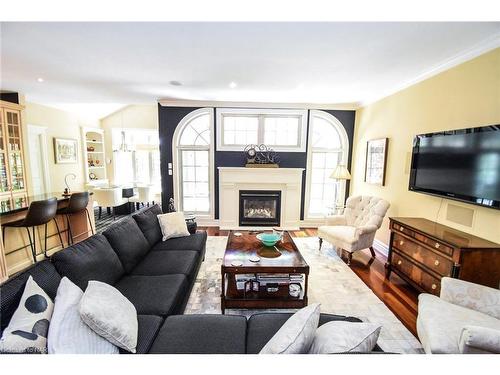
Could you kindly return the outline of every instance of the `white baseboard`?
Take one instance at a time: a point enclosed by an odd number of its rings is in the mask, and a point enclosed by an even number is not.
[[[379,240],[375,239],[373,245],[374,249],[383,254],[386,256],[388,256],[388,245],[384,243]]]

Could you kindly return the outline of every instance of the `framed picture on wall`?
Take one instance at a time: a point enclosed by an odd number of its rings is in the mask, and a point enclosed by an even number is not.
[[[58,138],[54,138],[54,146],[55,164],[73,164],[78,162],[77,157],[78,145],[77,147],[78,142],[76,139]]]
[[[365,182],[382,186],[384,186],[385,182],[385,175],[387,154],[388,142],[388,138],[382,138],[378,139],[369,140],[367,143],[366,164],[365,169]]]

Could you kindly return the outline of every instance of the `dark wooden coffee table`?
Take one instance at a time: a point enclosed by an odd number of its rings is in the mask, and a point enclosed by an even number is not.
[[[307,305],[307,294],[309,267],[294,243],[288,232],[284,232],[282,240],[273,247],[265,247],[255,236],[261,232],[240,231],[230,231],[221,270],[222,277],[221,294],[221,309],[223,314],[227,308],[248,308],[252,309],[271,308],[301,308]],[[301,291],[299,297],[292,297],[289,293],[289,286],[284,280],[287,275],[293,275],[292,283],[301,283]],[[245,283],[241,281],[237,282],[238,275],[247,275],[251,280],[252,276],[258,283]],[[256,256],[261,259],[257,262],[253,262],[249,259]],[[274,278],[282,280],[276,283],[268,281]],[[299,275],[302,275],[302,282],[296,282]],[[241,232],[240,236],[234,235]]]

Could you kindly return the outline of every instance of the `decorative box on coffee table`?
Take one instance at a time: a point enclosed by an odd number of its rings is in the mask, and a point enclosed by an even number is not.
[[[301,308],[307,306],[307,294],[309,267],[287,231],[283,233],[283,238],[273,247],[266,247],[255,236],[260,232],[238,231],[230,231],[221,269],[222,278],[221,293],[221,309],[223,314],[227,308],[263,309],[268,308]],[[295,287],[299,290],[298,295],[294,296]]]

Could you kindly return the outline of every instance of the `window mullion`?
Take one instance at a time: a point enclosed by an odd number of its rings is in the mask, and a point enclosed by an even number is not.
[[[258,128],[258,144],[263,144],[264,142],[264,115],[259,115]]]

